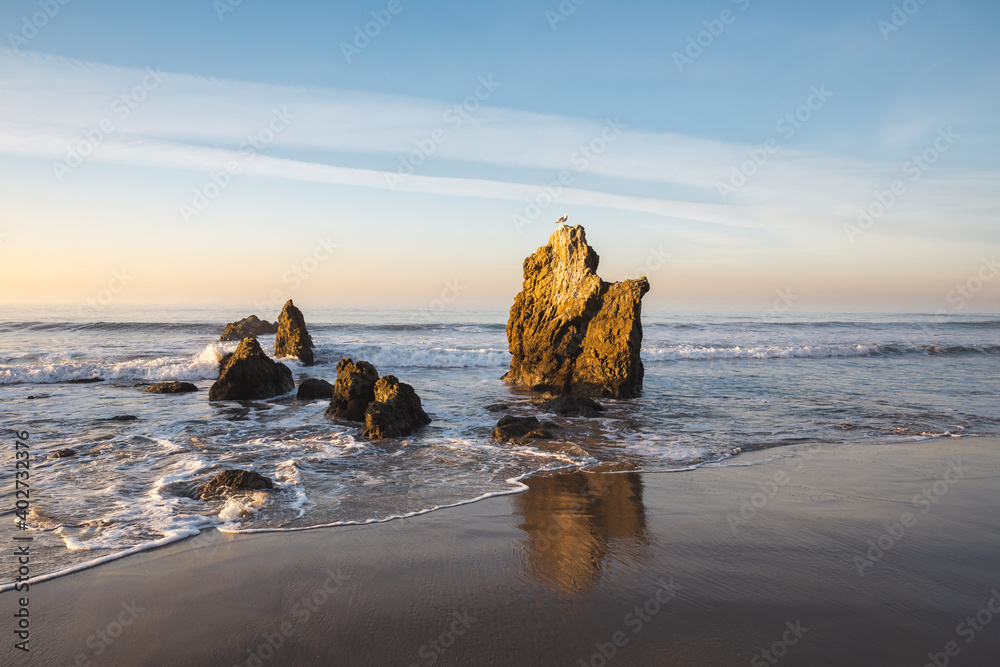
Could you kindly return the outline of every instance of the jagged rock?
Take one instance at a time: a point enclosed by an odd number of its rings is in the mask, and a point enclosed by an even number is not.
[[[392,374],[379,379],[375,386],[375,401],[369,405],[365,413],[365,428],[362,436],[373,440],[410,435],[416,428],[430,423],[431,419],[423,410],[420,400],[411,385],[399,382]]]
[[[207,500],[216,496],[226,490],[262,490],[273,489],[274,485],[272,480],[255,472],[236,469],[227,469],[216,475],[213,479],[199,487],[198,496],[203,500]]]
[[[365,413],[369,405],[375,401],[375,386],[379,379],[378,373],[373,365],[365,361],[355,362],[347,357],[337,364],[337,379],[334,385],[332,398],[330,406],[327,410],[326,416],[351,421],[365,421]]]
[[[264,399],[290,392],[295,386],[291,370],[283,364],[273,361],[263,351],[255,337],[244,338],[234,353],[222,359],[220,377],[212,386],[209,393],[209,400],[245,400]]]
[[[547,422],[543,424],[535,417],[519,417],[507,415],[501,418],[492,434],[492,438],[496,441],[515,444],[529,444],[531,440],[540,439],[552,439],[553,435],[551,431],[555,425]]]
[[[274,350],[275,357],[297,357],[307,366],[314,365],[313,349],[314,345],[310,335],[307,330],[303,316],[300,310],[293,304],[292,300],[288,300],[284,306],[279,318]]]
[[[510,371],[504,377],[509,383],[528,387],[534,390],[622,398],[637,397],[642,385],[643,369],[640,354],[642,337],[641,318],[641,298],[650,290],[646,278],[613,283],[604,282],[596,275],[600,256],[587,244],[584,228],[564,226],[554,232],[548,244],[525,260],[523,291],[515,298],[507,329],[509,348],[512,355]]]
[[[241,320],[227,324],[223,333],[220,337],[218,341],[239,341],[247,337],[265,335],[270,335],[277,334],[279,329],[278,325],[265,320],[261,320],[255,315],[251,315]]]
[[[147,387],[143,391],[148,393],[169,394],[185,393],[198,391],[198,387],[192,383],[184,382],[160,382]]]
[[[301,400],[304,399],[326,399],[331,397],[335,386],[324,380],[312,378],[307,378],[300,383],[297,392],[297,398]]]
[[[65,458],[72,457],[77,455],[77,451],[70,449],[60,449],[50,454],[50,458]]]
[[[604,407],[592,399],[584,396],[571,396],[567,395],[553,398],[540,403],[538,407],[543,410],[563,416],[572,416],[595,417],[600,412],[604,411]]]

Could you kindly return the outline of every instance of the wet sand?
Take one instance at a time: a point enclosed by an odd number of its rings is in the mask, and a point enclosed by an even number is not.
[[[1000,612],[1000,561],[1000,439],[971,438],[873,446],[815,446],[759,452],[737,459],[742,465],[668,474],[570,472],[533,478],[528,492],[385,524],[280,534],[226,535],[211,530],[193,539],[32,586],[30,654],[12,649],[18,592],[0,594],[6,641],[0,662],[17,665],[576,665],[928,665],[996,665],[1000,654]]]

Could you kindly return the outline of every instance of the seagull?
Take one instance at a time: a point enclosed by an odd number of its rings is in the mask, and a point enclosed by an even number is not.
[[[558,220],[557,220],[555,224],[562,224],[566,223],[568,219],[568,215],[564,215]]]

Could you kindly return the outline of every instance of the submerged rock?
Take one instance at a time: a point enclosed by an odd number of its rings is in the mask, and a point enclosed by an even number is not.
[[[199,387],[191,383],[185,382],[163,382],[157,383],[147,387],[143,391],[148,393],[171,394],[197,392]]]
[[[650,290],[646,278],[607,284],[596,275],[600,257],[587,243],[583,226],[563,226],[555,231],[547,244],[524,261],[524,286],[511,308],[507,331],[512,360],[510,370],[504,377],[509,383],[528,387],[532,390],[626,398],[637,396],[642,386],[643,370],[640,353],[642,339],[641,316],[641,298]]]
[[[105,382],[105,378],[83,378],[81,379],[76,379],[66,380],[65,383],[76,384],[85,384]]]
[[[265,335],[272,335],[277,334],[279,328],[277,324],[264,320],[259,319],[256,315],[251,315],[241,320],[227,324],[223,333],[220,337],[218,341],[239,341],[247,337]]]
[[[246,400],[265,399],[284,394],[294,390],[295,386],[291,370],[283,364],[274,361],[265,354],[255,338],[249,337],[242,340],[235,352],[222,360],[220,377],[212,386],[209,393],[209,400]]]
[[[307,378],[300,383],[297,392],[297,398],[301,400],[318,399],[327,399],[331,397],[333,393],[334,386],[328,382],[324,380],[312,378]]]
[[[293,304],[292,300],[288,300],[283,308],[278,321],[278,329],[275,341],[274,351],[275,357],[297,357],[307,366],[314,365],[313,342],[307,330],[303,316],[300,310]]]
[[[337,364],[337,379],[334,385],[330,407],[327,409],[326,416],[334,418],[360,422],[365,420],[365,413],[369,405],[375,401],[375,386],[379,379],[378,373],[373,365],[365,361],[354,362],[351,358],[344,358]]]
[[[108,418],[109,421],[117,421],[121,422],[130,421],[134,421],[138,420],[138,417],[133,415],[119,415]]]
[[[50,458],[65,458],[72,457],[77,455],[77,451],[70,449],[60,449],[50,454]]]
[[[552,429],[557,425],[549,423],[542,424],[536,417],[526,417],[506,416],[500,419],[492,434],[492,438],[499,442],[515,444],[528,444],[531,440],[540,439],[553,439]]]
[[[198,497],[203,500],[212,498],[227,490],[266,490],[273,489],[274,485],[272,480],[255,472],[236,469],[227,469],[218,474],[211,480],[198,488]]]
[[[390,374],[376,381],[375,390],[375,401],[369,405],[365,413],[365,422],[364,437],[375,440],[409,435],[416,429],[431,422],[430,417],[424,412],[419,398],[411,385],[399,382],[397,378]]]
[[[543,410],[563,416],[573,416],[594,417],[604,410],[603,406],[592,399],[584,396],[567,396],[569,395],[552,398],[540,403],[538,407]]]

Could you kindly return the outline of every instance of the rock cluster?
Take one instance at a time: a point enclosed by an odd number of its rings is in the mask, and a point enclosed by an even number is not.
[[[272,335],[278,333],[278,325],[265,320],[261,320],[255,315],[251,315],[241,320],[227,324],[223,333],[220,337],[218,341],[239,341],[247,337],[254,337],[264,335]]]
[[[234,353],[222,358],[220,378],[211,386],[208,400],[256,400],[269,398],[287,393],[293,390],[295,386],[291,370],[283,364],[274,361],[265,354],[255,338],[250,337],[242,340]]]
[[[333,396],[326,415],[334,418],[365,423],[363,437],[375,440],[409,435],[418,428],[431,422],[430,417],[424,412],[420,399],[411,385],[401,382],[391,374],[380,379],[375,367],[368,362],[343,359],[337,365],[338,376],[334,385]]]
[[[227,469],[216,475],[213,479],[199,487],[196,496],[203,500],[207,500],[216,496],[227,490],[269,490],[275,488],[272,480],[255,472],[236,469]]]
[[[288,300],[283,308],[278,321],[278,329],[275,340],[274,351],[275,357],[296,357],[302,361],[304,365],[309,366],[315,364],[313,350],[314,344],[305,324],[304,318],[300,310],[294,306],[292,300]]]
[[[504,377],[509,383],[534,390],[622,398],[636,397],[642,388],[643,370],[640,353],[642,337],[641,318],[641,298],[650,290],[646,278],[607,284],[597,274],[599,256],[587,243],[584,229],[579,226],[563,226],[555,231],[547,244],[524,261],[524,286],[511,308],[507,331],[512,360],[510,370]]]

